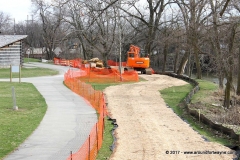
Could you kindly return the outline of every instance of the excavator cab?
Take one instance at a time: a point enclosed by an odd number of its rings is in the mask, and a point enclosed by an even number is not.
[[[141,73],[146,73],[146,69],[149,68],[149,58],[147,57],[140,57],[140,48],[136,46],[132,45],[131,45],[129,50],[127,54],[128,58],[127,56],[127,67],[133,68],[134,70],[141,71]]]
[[[129,57],[133,58],[134,57],[134,53],[129,53],[128,56]]]

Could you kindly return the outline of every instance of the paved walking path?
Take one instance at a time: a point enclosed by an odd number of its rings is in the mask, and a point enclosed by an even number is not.
[[[46,64],[38,63],[30,63],[28,64],[24,64],[24,66],[33,66],[53,69],[58,70],[60,74],[55,76],[40,77],[34,78],[22,78],[22,82],[29,82],[33,84],[44,97],[48,106],[47,111],[42,121],[38,127],[33,133],[33,134],[26,139],[24,143],[19,146],[17,150],[16,150],[5,158],[4,160],[63,160],[67,159],[70,154],[70,151],[76,152],[81,146],[87,138],[92,128],[97,121],[96,111],[86,103],[84,99],[70,90],[64,86],[63,81],[63,75],[69,68],[69,67]],[[18,82],[18,79],[12,80]],[[27,96],[26,99],[27,102]]]

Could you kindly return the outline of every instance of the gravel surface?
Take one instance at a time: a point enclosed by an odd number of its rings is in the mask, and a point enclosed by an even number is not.
[[[167,107],[163,99],[161,98],[159,90],[169,87],[183,85],[187,83],[185,82],[168,76],[160,75],[140,75],[144,78],[148,80],[137,83],[107,87],[104,92],[106,95],[108,103],[108,110],[113,119],[117,120],[118,127],[116,130],[115,135],[117,138],[117,145],[114,152],[110,158],[112,160],[174,160],[178,159],[185,160],[183,159],[198,160],[230,160],[235,157],[233,153],[229,154],[183,154],[187,151],[208,151],[221,152],[219,151],[233,152],[228,148],[217,143],[205,141],[200,134],[195,131],[186,123],[174,113],[171,109]]]

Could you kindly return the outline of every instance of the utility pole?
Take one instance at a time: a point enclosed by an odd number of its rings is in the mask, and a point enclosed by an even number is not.
[[[122,67],[121,54],[122,42],[121,44],[122,39],[121,34],[121,23],[120,12],[121,4],[121,0],[119,0],[118,16],[118,25],[119,39],[119,65],[120,77],[120,81],[122,81]]]

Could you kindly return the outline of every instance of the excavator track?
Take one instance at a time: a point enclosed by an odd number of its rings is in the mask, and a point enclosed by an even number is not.
[[[152,75],[152,69],[151,68],[147,68],[146,70],[145,68],[145,73],[148,75]]]

